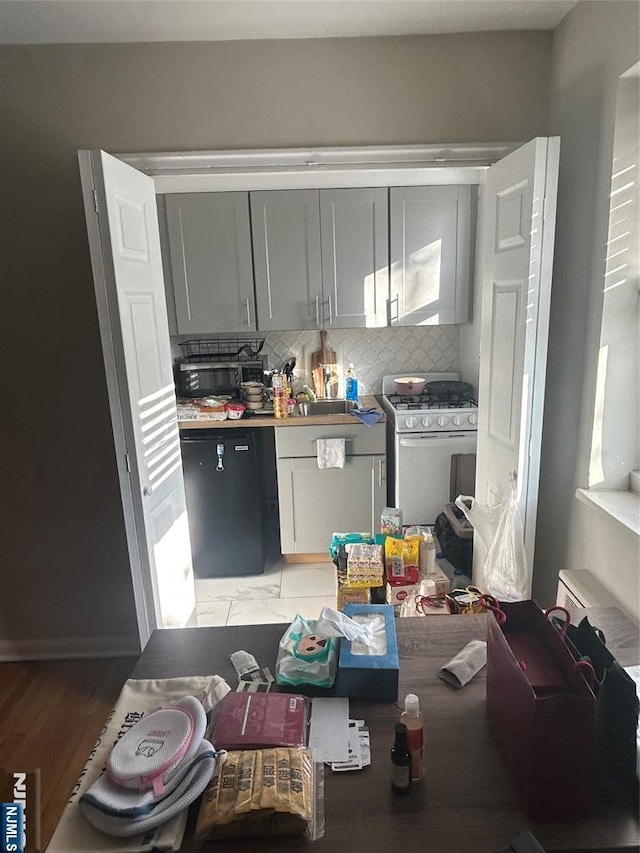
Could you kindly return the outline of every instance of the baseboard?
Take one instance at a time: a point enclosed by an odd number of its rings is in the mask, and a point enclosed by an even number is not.
[[[322,563],[331,562],[330,558],[327,552],[321,553],[298,553],[284,554],[283,556],[286,564],[318,563]]]
[[[0,639],[0,662],[38,660],[72,659],[77,658],[97,658],[138,656],[140,652],[140,641],[136,635],[126,636],[68,638]]]

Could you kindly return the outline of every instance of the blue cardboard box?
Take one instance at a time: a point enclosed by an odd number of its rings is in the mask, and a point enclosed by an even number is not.
[[[352,618],[361,614],[381,614],[385,622],[386,646],[384,654],[376,655],[354,654],[351,642],[341,637],[338,670],[335,686],[335,695],[360,700],[388,702],[396,702],[398,696],[399,660],[393,607],[389,605],[361,604],[345,604],[343,613]]]

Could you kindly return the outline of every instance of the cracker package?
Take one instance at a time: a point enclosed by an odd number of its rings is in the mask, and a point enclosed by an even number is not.
[[[231,751],[204,793],[199,811],[196,832],[199,839],[229,837],[282,835],[306,833],[312,839],[320,837],[325,829],[318,818],[323,812],[318,806],[322,796],[321,772],[314,763],[312,753],[304,748],[280,747],[262,750]]]

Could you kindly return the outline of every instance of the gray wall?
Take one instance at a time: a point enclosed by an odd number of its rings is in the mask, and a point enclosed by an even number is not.
[[[549,349],[534,590],[535,598],[542,604],[554,600],[558,569],[589,569],[619,596],[629,611],[638,617],[638,542],[635,536],[599,516],[593,509],[578,502],[574,495],[577,486],[586,488],[602,305],[602,296],[614,130],[616,89],[619,75],[639,60],[639,5],[634,2],[582,2],[573,9],[554,33],[552,65],[550,134],[561,135],[560,177]]]
[[[136,627],[76,158],[76,149],[101,147],[113,151],[426,143],[473,141],[519,141],[547,133],[551,33],[525,32],[405,38],[306,41],[2,47],[0,51],[1,104],[4,151],[2,285],[3,397],[6,415],[0,440],[7,466],[2,481],[4,542],[0,622],[1,639],[28,640],[134,635]]]

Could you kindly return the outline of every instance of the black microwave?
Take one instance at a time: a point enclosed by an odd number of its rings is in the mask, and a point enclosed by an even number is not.
[[[232,395],[236,393],[243,382],[264,382],[264,364],[261,359],[236,361],[180,361],[176,362],[174,370],[177,398],[192,398],[223,395]]]

